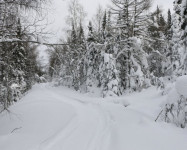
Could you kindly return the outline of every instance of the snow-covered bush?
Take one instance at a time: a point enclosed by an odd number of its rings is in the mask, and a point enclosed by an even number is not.
[[[178,78],[175,85],[175,88],[169,93],[166,104],[163,110],[161,115],[160,116],[161,119],[169,123],[173,123],[182,128],[185,128],[187,124],[187,76],[182,76]]]
[[[118,72],[116,68],[116,62],[112,54],[105,53],[104,56],[104,60],[103,67],[100,69],[104,70],[102,75],[103,91],[103,97],[112,96],[118,96],[119,94],[119,90],[118,85],[119,79]]]
[[[18,84],[14,84],[16,83],[12,84],[10,90],[11,88],[11,96],[12,98],[11,99],[15,102],[16,102],[21,98],[22,94],[21,90],[22,92],[22,90],[21,86]]]
[[[47,81],[47,77],[45,75],[41,76],[40,76],[37,74],[35,74],[35,79],[37,82],[38,83],[46,83]]]

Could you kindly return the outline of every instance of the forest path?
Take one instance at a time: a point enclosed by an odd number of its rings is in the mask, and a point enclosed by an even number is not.
[[[159,93],[153,88],[137,93],[132,94],[118,98],[108,98],[104,99],[100,98],[94,98],[88,95],[79,93],[63,87],[52,87],[48,84],[41,84],[33,87],[33,89],[20,101],[11,107],[10,108],[11,113],[9,114],[6,112],[0,114],[0,150],[71,150],[159,150],[184,150],[187,146],[187,130],[178,128],[172,125],[164,123],[155,123],[154,120],[160,109],[160,104],[164,101],[165,97],[161,97]]]

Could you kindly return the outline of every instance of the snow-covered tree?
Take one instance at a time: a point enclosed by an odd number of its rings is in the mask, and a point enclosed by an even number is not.
[[[31,50],[32,44],[27,43],[26,41],[29,40],[29,30],[23,29],[22,25],[26,22],[21,13],[24,10],[32,9],[38,11],[41,5],[43,0],[42,1],[38,0],[32,0],[34,1],[29,0],[25,1],[17,0],[13,1],[1,0],[0,5],[0,49],[0,83],[1,89],[0,93],[1,101],[5,109],[15,101],[19,100],[24,92],[30,89],[33,83],[35,74],[37,69],[34,67],[36,64],[36,57],[31,57],[34,55],[34,51]]]
[[[86,16],[86,12],[85,12],[83,7],[80,3],[79,0],[71,0],[70,2],[69,0],[68,10],[69,14],[68,12],[67,21],[68,25],[72,26],[70,25],[74,26],[74,28],[77,35],[78,33],[80,22],[84,23],[83,22]]]
[[[175,2],[175,12],[172,17],[169,9],[168,12],[167,21],[159,6],[154,12],[148,13],[151,5],[151,0],[111,0],[113,4],[108,11],[104,11],[100,6],[98,9],[93,23],[90,21],[88,26],[88,32],[83,32],[86,31],[82,23],[82,16],[74,2],[72,5],[69,19],[70,19],[72,25],[68,37],[69,46],[57,47],[58,50],[54,50],[51,56],[51,66],[50,73],[55,75],[55,77],[60,78],[60,83],[68,86],[80,91],[92,92],[96,88],[100,88],[102,97],[111,96],[117,96],[126,92],[139,91],[150,86],[151,84],[162,88],[162,90],[165,86],[163,77],[175,75],[180,75],[185,74],[186,66],[186,3],[180,0]],[[57,60],[54,59],[58,56]]]
[[[132,58],[135,54],[133,51],[138,48],[138,47],[134,46],[138,43],[137,42],[133,37],[141,38],[145,36],[145,30],[146,20],[148,19],[146,14],[145,12],[149,9],[150,5],[150,1],[148,0],[136,1],[128,0],[122,1],[112,0],[113,4],[114,3],[115,7],[111,8],[112,12],[119,15],[117,23],[118,22],[117,26],[118,30],[118,35],[116,36],[118,41],[120,40],[118,48],[117,57],[117,62],[119,71],[121,92],[128,89],[132,90],[133,88],[132,86],[133,82],[136,82],[136,78],[135,80],[133,73],[134,71],[133,66],[138,62],[134,62],[140,58],[134,59]],[[142,70],[144,66],[139,67],[142,68],[139,70]],[[140,45],[139,49],[141,49],[141,45]],[[137,57],[139,57],[138,54]]]
[[[103,89],[102,93],[103,97],[112,96],[118,96],[120,95],[119,90],[119,85],[118,87],[119,82],[119,78],[118,71],[116,68],[116,61],[113,55],[114,54],[107,53],[102,54],[104,55],[103,63],[101,67],[102,67],[100,71],[101,72],[102,72],[101,80],[103,88]]]
[[[173,44],[172,49],[172,68],[174,75],[178,75],[177,76],[181,75],[186,74],[186,61],[187,59],[186,54],[187,56],[186,50],[187,52],[186,43],[186,22],[186,2],[185,0],[183,1],[179,0],[175,0],[174,3],[174,10],[175,12],[173,16],[173,24],[172,28],[173,32],[172,43]]]

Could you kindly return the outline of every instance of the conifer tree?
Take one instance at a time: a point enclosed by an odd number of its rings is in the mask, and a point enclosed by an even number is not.
[[[87,41],[90,42],[94,42],[95,41],[93,29],[92,22],[90,20],[88,27],[89,33],[88,31],[88,36]]]
[[[181,23],[180,28],[182,31],[180,32],[182,32],[181,36],[182,46],[184,50],[183,49],[183,53],[182,62],[183,60],[182,65],[182,69],[184,70],[182,74],[187,74],[187,2],[184,0],[182,0],[181,5],[181,13],[180,11],[181,17]]]
[[[174,3],[174,11],[175,11],[173,19],[173,24],[172,28],[173,32],[172,41],[173,44],[172,49],[172,70],[174,74],[178,76],[186,73],[185,65],[186,59],[186,54],[185,41],[187,40],[183,40],[184,38],[184,36],[183,36],[185,32],[181,27],[183,19],[182,18],[183,16],[181,12],[183,12],[180,10],[183,10],[182,4],[185,4],[185,2],[181,0],[175,0]]]
[[[171,20],[172,22],[171,13],[170,9],[168,10],[167,21],[166,33],[166,37],[168,41],[170,41],[172,37],[172,33],[171,26],[172,28],[172,24]]]
[[[106,21],[107,23],[106,10],[103,17],[102,26],[102,38],[105,39],[106,38],[106,34],[105,36],[106,32]]]
[[[113,35],[112,30],[111,16],[111,12],[109,9],[108,14],[106,25],[106,35],[108,38],[112,37],[112,33]]]
[[[80,23],[80,27],[78,36],[79,44],[83,44],[85,40],[85,39],[84,35],[85,37],[84,32],[81,21]]]
[[[75,29],[73,22],[72,24],[71,37],[71,43],[76,44],[77,40],[77,37]]]

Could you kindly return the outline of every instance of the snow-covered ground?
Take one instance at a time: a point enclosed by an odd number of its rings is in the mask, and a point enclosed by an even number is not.
[[[66,88],[58,87],[52,87],[48,84],[41,84],[33,87],[33,88],[21,101],[10,107],[11,113],[3,112],[0,116],[0,150],[187,150],[187,129],[176,128],[176,126],[162,122],[156,122],[154,121],[160,111],[160,107],[165,100],[167,96],[161,96],[159,92],[154,88],[150,88],[139,93],[132,94],[118,98],[109,98],[105,99],[99,98],[94,98],[89,95],[79,93]]]

